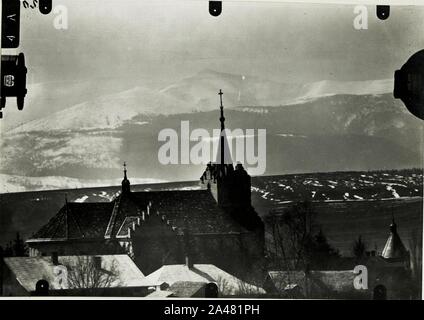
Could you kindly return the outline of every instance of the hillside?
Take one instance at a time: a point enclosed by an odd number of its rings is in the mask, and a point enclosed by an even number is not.
[[[391,96],[391,80],[343,81],[322,81],[300,85],[281,83],[249,75],[229,74],[206,69],[186,78],[169,83],[153,83],[147,79],[133,80],[134,87],[128,88],[112,79],[97,79],[93,82],[62,82],[31,85],[26,107],[19,122],[13,115],[0,124],[1,192],[23,191],[96,185],[120,178],[122,162],[127,161],[133,177],[145,181],[180,181],[197,179],[204,166],[188,165],[161,166],[157,158],[158,150],[162,143],[158,142],[158,134],[162,129],[171,128],[180,134],[181,121],[189,121],[191,129],[204,128],[211,134],[218,126],[218,88],[223,89],[226,123],[229,129],[267,129],[266,175],[301,172],[391,169],[423,167],[422,146],[423,124],[408,112],[400,102]]]
[[[278,107],[242,107],[225,111],[227,128],[256,129],[263,128],[267,130],[266,174],[277,174],[303,172],[391,169],[423,167],[421,136],[423,131],[423,124],[407,112],[400,103],[388,95],[338,95],[325,97],[302,103]],[[38,131],[14,130],[4,133],[1,140],[1,173],[8,183],[3,181],[2,192],[23,190],[19,180],[25,181],[26,190],[46,189],[39,182],[46,176],[46,185],[50,185],[50,175],[85,180],[119,179],[121,175],[121,166],[124,161],[128,161],[133,178],[171,181],[195,180],[202,173],[203,165],[161,165],[157,159],[158,150],[163,143],[158,141],[158,133],[165,128],[172,128],[180,135],[181,120],[190,121],[190,129],[205,128],[210,134],[218,126],[217,111],[210,111],[163,115],[136,115],[129,119],[115,117],[109,121],[110,128],[103,127],[107,117],[87,116],[87,123],[82,120],[78,129],[63,129],[77,125],[82,114],[64,110],[59,118],[51,116],[27,124],[27,128],[34,128]],[[93,122],[98,128],[90,127]],[[90,108],[87,104],[80,108]],[[117,111],[113,116],[120,116]],[[67,187],[63,184],[57,187]],[[26,177],[20,179],[15,176]]]
[[[354,172],[342,172],[253,177],[252,182],[252,203],[262,217],[267,216],[272,209],[279,209],[290,206],[290,202],[311,198],[318,213],[317,218],[330,242],[345,254],[349,255],[351,243],[361,234],[364,240],[373,239],[369,245],[381,248],[388,235],[388,229],[393,213],[398,221],[400,235],[407,246],[413,232],[420,235],[422,231],[423,179],[422,170],[402,170],[400,171]],[[63,206],[66,194],[68,201],[85,202],[110,201],[119,190],[120,186],[91,188],[0,194],[0,245],[14,238],[17,231],[25,238],[29,237],[44,224]],[[198,181],[136,185],[130,176],[133,191],[200,189]]]

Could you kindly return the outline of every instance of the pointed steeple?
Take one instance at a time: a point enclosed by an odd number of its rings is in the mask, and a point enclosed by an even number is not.
[[[130,191],[130,182],[127,177],[126,161],[123,165],[124,169],[124,177],[121,184],[122,184],[122,193],[129,193]]]
[[[400,261],[404,260],[408,258],[408,252],[401,240],[399,235],[397,232],[397,226],[394,217],[392,217],[392,222],[390,225],[390,234],[388,239],[386,242],[385,246],[381,255],[384,259],[391,261]]]
[[[225,119],[224,115],[222,97],[223,93],[221,89],[220,89],[218,94],[220,95],[220,119],[219,117],[220,123],[221,131],[218,151],[216,161],[220,166],[220,170],[221,174],[225,175],[226,173],[226,169],[227,165],[232,167],[232,162],[231,153],[229,147],[228,142],[225,131]]]
[[[223,110],[223,106],[222,97],[223,93],[221,89],[220,89],[219,93],[218,93],[220,97],[220,120],[219,118],[221,125],[221,131],[225,130],[225,119]]]
[[[391,233],[397,233],[397,225],[396,225],[393,213],[392,211],[392,223],[391,223],[389,228]]]

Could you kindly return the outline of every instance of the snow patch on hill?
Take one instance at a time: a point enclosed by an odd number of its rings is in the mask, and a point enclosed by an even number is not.
[[[308,100],[321,97],[344,94],[355,95],[378,95],[388,93],[393,91],[393,79],[383,79],[381,80],[355,81],[335,81],[325,80],[317,82],[304,86],[304,94],[298,98],[299,101]]]
[[[117,128],[135,116],[141,114],[169,114],[173,111],[177,113],[183,110],[180,102],[170,97],[158,94],[149,89],[141,87],[137,87],[114,94],[101,96],[95,99],[78,104],[71,107],[51,114],[43,118],[28,122],[23,125],[7,132],[12,133],[38,131],[71,131],[113,129]]]
[[[28,106],[33,119],[24,118],[23,122],[12,129],[4,128],[9,133],[40,131],[71,131],[116,129],[137,115],[165,115],[215,110],[219,104],[218,90],[222,89],[224,93],[224,104],[226,108],[233,108],[242,107],[246,111],[264,113],[269,111],[263,106],[280,106],[300,103],[322,97],[344,94],[357,95],[377,95],[392,92],[393,86],[393,79],[361,81],[334,81],[326,80],[307,84],[281,83],[248,75],[229,74],[210,70],[205,70],[192,76],[180,80],[162,89],[155,89],[136,85],[132,88],[120,88],[118,83],[114,89],[111,83],[98,83],[105,86],[104,90],[96,89],[97,96],[87,95],[87,87],[92,87],[93,83],[72,83],[62,84],[53,90],[54,95],[47,94],[43,85],[35,85],[31,93],[33,100],[29,99]],[[37,115],[33,108],[43,109],[42,115]],[[37,106],[38,100],[43,101],[43,107]],[[72,104],[64,109],[64,101]],[[140,123],[144,123],[146,119],[138,119]]]

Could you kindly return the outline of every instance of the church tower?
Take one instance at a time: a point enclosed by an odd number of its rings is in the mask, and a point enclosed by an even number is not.
[[[209,189],[217,202],[217,204],[248,230],[263,230],[263,223],[251,205],[251,178],[240,162],[234,169],[225,129],[225,120],[222,99],[223,93],[221,89],[218,93],[220,97],[220,119],[219,117],[221,131],[216,161],[215,163],[209,163],[200,179],[203,184]]]
[[[124,167],[124,177],[121,183],[122,187],[122,194],[126,194],[130,193],[130,182],[127,177],[127,173],[126,164],[125,161],[123,165]]]

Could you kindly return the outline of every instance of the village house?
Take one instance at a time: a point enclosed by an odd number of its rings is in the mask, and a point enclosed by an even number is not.
[[[401,239],[397,231],[397,226],[393,218],[390,228],[390,233],[382,252],[378,254],[374,251],[368,252],[362,261],[356,262],[352,259],[347,259],[341,258],[341,264],[351,263],[351,269],[347,270],[311,270],[307,272],[294,270],[278,270],[268,272],[264,287],[271,296],[290,298],[325,298],[348,299],[407,299],[411,298],[411,281],[410,256]],[[356,264],[361,264],[367,268],[367,275],[362,275],[367,277],[367,289],[359,289],[354,287],[354,279],[360,274],[353,271]]]
[[[142,286],[144,275],[127,255],[68,256],[61,256],[54,255],[50,256],[22,257],[6,257],[1,262],[0,296],[54,296],[58,295],[65,296],[90,296],[94,295],[111,296],[143,296],[149,293],[147,288]]]
[[[267,293],[263,288],[246,282],[211,264],[191,264],[188,258],[185,264],[165,265],[147,276],[141,281],[142,285],[151,288],[157,289],[146,297],[240,297],[246,296],[251,297],[258,297],[263,296]]]

